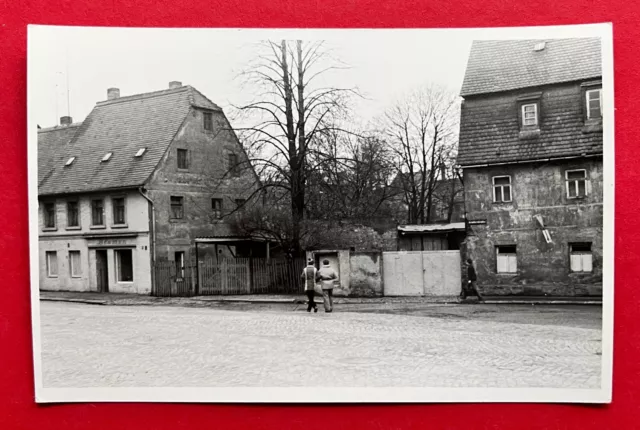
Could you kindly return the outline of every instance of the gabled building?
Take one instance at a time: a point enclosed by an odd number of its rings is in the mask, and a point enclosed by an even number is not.
[[[584,39],[481,41],[473,42],[461,94],[464,99],[462,106],[458,161],[463,170],[467,226],[466,253],[476,264],[479,289],[486,294],[520,294],[565,296],[584,295],[600,295],[602,290],[603,166],[603,100],[608,95],[602,92],[600,39]]]
[[[206,237],[225,247],[217,252],[248,253],[255,244],[248,239],[235,237],[224,215],[242,208],[258,186],[257,178],[222,109],[192,87],[173,81],[166,90],[123,97],[118,89],[109,89],[107,100],[99,102],[81,124],[73,124],[70,118],[63,116],[60,126],[38,130],[38,172],[40,289],[59,290],[152,293],[154,262],[159,259],[173,261],[178,275],[193,254],[195,238]]]

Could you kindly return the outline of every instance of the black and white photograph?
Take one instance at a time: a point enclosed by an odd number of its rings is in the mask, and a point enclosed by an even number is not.
[[[612,387],[613,335],[614,118],[612,28],[609,23],[571,26],[456,29],[187,29],[29,26],[28,39],[28,153],[32,318],[36,402],[211,402],[292,403],[505,402],[610,403]]]

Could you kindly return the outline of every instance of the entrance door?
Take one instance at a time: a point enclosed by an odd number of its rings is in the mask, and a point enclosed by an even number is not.
[[[98,292],[108,292],[108,269],[107,250],[96,250],[96,262],[97,282],[97,286]]]

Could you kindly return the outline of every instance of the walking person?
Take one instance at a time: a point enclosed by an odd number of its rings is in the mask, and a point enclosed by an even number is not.
[[[467,261],[468,270],[467,271],[468,276],[468,280],[466,288],[463,288],[461,294],[461,299],[464,300],[467,298],[467,295],[473,295],[477,296],[480,302],[484,303],[484,299],[479,292],[476,285],[477,277],[476,271],[474,267],[472,259],[468,258]]]
[[[315,286],[319,279],[319,273],[314,264],[313,259],[309,259],[308,264],[303,270],[302,277],[305,287],[305,293],[308,299],[308,303],[307,312],[309,312],[313,309],[315,313],[319,310],[315,302]]]
[[[329,260],[324,260],[321,268],[318,272],[318,274],[322,284],[323,298],[325,312],[330,313],[333,309],[333,293],[334,283],[338,278],[338,277],[334,269],[330,267]]]

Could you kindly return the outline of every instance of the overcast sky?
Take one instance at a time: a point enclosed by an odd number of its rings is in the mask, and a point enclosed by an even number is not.
[[[435,84],[447,87],[456,93],[460,90],[472,40],[494,38],[540,38],[578,36],[593,30],[587,26],[522,28],[518,29],[416,30],[286,30],[144,29],[59,27],[35,26],[29,30],[29,101],[30,119],[43,127],[54,126],[60,116],[70,114],[76,122],[84,120],[96,103],[106,99],[107,87],[119,87],[123,96],[164,89],[174,80],[193,86],[228,111],[228,106],[241,104],[255,97],[255,89],[244,85],[237,77],[255,53],[254,43],[267,39],[282,39],[325,40],[332,54],[351,67],[327,74],[327,83],[345,87],[357,87],[366,98],[357,102],[354,111],[357,117],[365,122],[379,115],[397,99],[422,85]]]
[[[83,120],[98,101],[106,99],[107,87],[120,87],[121,96],[136,94],[167,88],[170,81],[175,80],[193,86],[224,108],[251,100],[256,90],[243,85],[237,74],[245,69],[255,51],[255,43],[263,38],[253,33],[230,30],[158,30],[57,28],[46,37],[47,49],[42,49],[36,61],[40,64],[32,82],[33,117],[42,128],[55,125],[58,117],[69,114],[77,121]],[[460,90],[471,43],[470,37],[460,37],[443,44],[442,32],[386,32],[377,33],[339,32],[326,39],[325,43],[332,55],[348,65],[347,69],[332,71],[326,78],[330,84],[346,87],[357,87],[366,98],[355,103],[355,114],[364,121],[376,116],[397,98],[417,87],[431,83],[443,85],[456,92]]]

